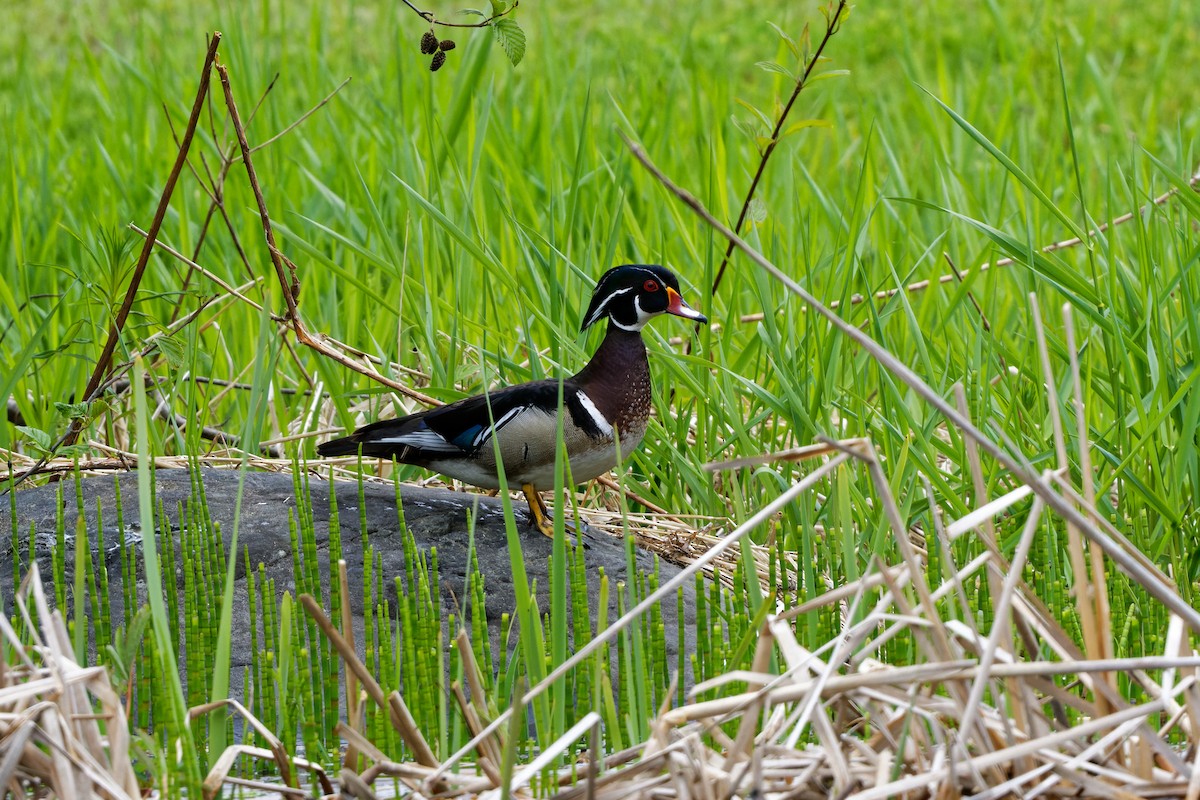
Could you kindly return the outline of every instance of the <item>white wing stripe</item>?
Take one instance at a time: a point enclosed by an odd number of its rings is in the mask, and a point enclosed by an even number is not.
[[[389,444],[408,445],[431,451],[452,453],[460,451],[458,447],[447,441],[433,430],[421,430],[412,432],[396,437],[379,438],[372,441],[376,444]]]
[[[528,408],[528,406],[519,406],[509,410],[495,422],[494,430],[498,430]],[[493,428],[484,427],[476,436],[472,443],[473,447],[479,447],[490,438]]]
[[[584,391],[578,390],[577,396],[583,409],[589,414],[596,426],[605,437],[611,438],[613,435],[613,427],[606,419]]]

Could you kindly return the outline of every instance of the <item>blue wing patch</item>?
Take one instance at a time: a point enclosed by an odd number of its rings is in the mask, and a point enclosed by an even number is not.
[[[462,431],[449,441],[464,450],[471,450],[476,444],[475,439],[484,429],[484,425],[474,425]]]

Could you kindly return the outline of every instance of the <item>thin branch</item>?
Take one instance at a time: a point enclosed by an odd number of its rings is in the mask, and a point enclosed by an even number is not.
[[[301,320],[296,299],[299,289],[295,265],[287,259],[277,245],[263,193],[251,157],[252,151],[233,94],[226,65],[218,63],[216,67],[248,177],[257,205],[267,246],[288,310],[285,321],[290,323],[298,341],[348,368],[387,386],[408,397],[429,406],[442,405],[439,401],[366,367],[328,345],[326,338],[320,333],[310,334]]]
[[[264,89],[254,107],[251,111],[246,121],[247,126],[252,124],[259,110],[263,107],[268,96],[275,86],[280,77],[280,73],[276,72],[266,88]]]
[[[489,26],[496,20],[515,11],[519,4],[518,0],[514,0],[511,6],[503,11],[486,18],[479,22],[471,23],[455,23],[438,20],[432,12],[423,11],[419,9],[409,0],[401,0],[404,4],[424,20],[432,25],[439,25],[444,27],[465,28],[481,28]]]
[[[189,160],[189,167],[202,187],[210,197],[210,203],[201,226],[193,252],[191,261],[198,261],[214,215],[219,211],[229,233],[233,245],[246,270],[247,275],[252,277],[253,271],[240,240],[237,230],[229,216],[224,203],[224,187],[231,166],[236,144],[231,142],[224,151],[216,149],[221,161],[219,173],[214,177],[203,152],[199,152],[200,163],[208,179],[207,184]],[[178,301],[172,311],[170,319],[174,321],[182,309],[186,290],[189,286],[193,271],[189,269],[184,277]],[[278,72],[260,96],[250,116],[251,121],[262,106],[279,77]],[[177,139],[172,121],[164,103],[164,112],[173,137]],[[214,128],[213,135],[215,141],[216,133]]]
[[[188,153],[209,88],[212,68],[222,36],[219,31],[214,31],[210,40],[192,109],[177,156],[160,197],[159,203],[118,314],[111,324],[107,340],[83,394],[83,401],[90,404],[99,394],[105,376],[108,372],[119,340],[153,249],[153,244],[162,225],[176,184],[187,160]],[[72,420],[66,432],[54,443],[46,454],[5,487],[4,492],[10,491],[46,465],[60,447],[74,445],[87,423],[87,414]]]
[[[152,244],[188,266],[190,272],[198,272],[222,288],[226,293],[235,297],[250,305],[259,311],[263,311],[263,306],[242,294],[238,289],[230,285],[218,276],[201,266],[160,240],[157,240]],[[128,228],[144,238],[149,239],[148,233],[142,230],[134,223],[129,223]],[[283,322],[282,317],[272,314],[272,319],[278,322]],[[253,286],[259,280],[253,280],[248,286]]]
[[[108,369],[150,258],[154,242],[163,223],[175,186],[184,166],[210,84],[211,72],[221,38],[221,32],[213,32],[205,59],[196,96],[176,159],[160,197],[159,203],[131,279],[123,302],[110,328],[107,341],[83,394],[85,402],[91,401]],[[62,443],[68,446],[76,442],[85,425],[86,417],[80,417],[73,421]]]
[[[274,136],[252,147],[250,152],[252,153],[264,148],[275,142],[299,126],[335,97],[353,78],[348,77],[323,99]]]
[[[262,190],[253,164],[249,156],[251,151],[236,103],[234,99],[227,69],[224,64],[217,63],[216,67],[222,87],[226,103],[242,154],[243,161],[259,212],[261,222],[273,265],[282,288],[285,302],[288,310],[287,319],[292,321],[299,331],[298,313],[295,296],[297,288],[294,272],[290,283],[285,274],[285,266],[280,258]]]
[[[764,173],[768,161],[775,150],[782,133],[783,127],[792,108],[808,81],[830,39],[839,31],[848,4],[846,0],[839,0],[837,7],[826,19],[826,31],[818,46],[811,56],[795,86],[791,95],[779,116],[771,133],[770,140],[763,150],[760,162],[748,190],[733,230],[736,233],[740,233],[756,191]],[[729,242],[713,282],[712,295],[716,294],[735,247],[734,242]]]

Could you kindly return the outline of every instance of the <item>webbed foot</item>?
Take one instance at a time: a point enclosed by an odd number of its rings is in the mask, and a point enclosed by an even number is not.
[[[552,539],[554,535],[554,522],[541,496],[532,484],[525,484],[521,487],[529,504],[533,525],[543,534]],[[563,522],[565,531],[575,537],[576,541],[582,543],[585,548],[590,547],[583,541],[585,537],[591,537],[591,526],[585,521],[580,518],[578,526],[569,520]]]

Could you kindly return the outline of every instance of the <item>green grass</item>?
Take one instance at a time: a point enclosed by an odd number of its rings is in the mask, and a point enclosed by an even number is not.
[[[927,406],[738,255],[716,296],[708,292],[725,246],[632,160],[617,134],[629,133],[665,171],[725,220],[736,216],[759,155],[734,118],[749,118],[739,98],[771,114],[791,86],[755,63],[789,57],[768,20],[793,33],[819,18],[814,5],[610,4],[601,7],[529,2],[518,11],[530,47],[515,71],[485,33],[462,33],[447,67],[431,76],[418,50],[419,20],[397,4],[228,4],[212,12],[183,4],[79,3],[68,13],[42,3],[16,11],[0,37],[0,52],[15,66],[0,77],[0,261],[0,393],[13,396],[29,428],[60,434],[94,364],[140,244],[123,226],[148,223],[175,152],[162,104],[179,132],[192,99],[207,32],[217,28],[244,116],[277,71],[281,77],[250,126],[252,144],[276,134],[348,76],[354,79],[327,107],[254,158],[284,251],[298,264],[303,318],[314,328],[425,375],[419,389],[447,401],[499,382],[574,372],[598,341],[577,331],[594,279],[614,263],[665,262],[682,277],[686,298],[721,328],[700,333],[689,356],[667,339],[692,330],[671,317],[648,328],[657,415],[626,479],[634,491],[670,510],[744,519],[808,468],[783,463],[711,477],[701,463],[811,443],[818,435],[872,437],[909,523],[932,528],[919,477],[927,476],[950,519],[974,505],[963,442]],[[1103,511],[1193,598],[1200,575],[1200,531],[1192,498],[1200,488],[1196,373],[1200,201],[1190,191],[1079,248],[1037,256],[1036,249],[1134,209],[1192,174],[1200,116],[1199,8],[1181,1],[1160,8],[1155,26],[1120,2],[1069,2],[1055,6],[985,3],[859,4],[826,52],[850,77],[817,83],[801,97],[794,116],[831,122],[784,140],[759,191],[767,216],[746,235],[772,260],[826,302],[946,274],[944,253],[969,274],[965,282],[842,309],[946,397],[962,381],[974,420],[1012,441],[1036,468],[1055,462],[1027,295],[1038,294],[1064,409],[1071,394],[1060,305],[1070,303],[1078,328],[1088,421]],[[188,432],[154,421],[145,448],[159,454],[203,451],[196,427],[207,424],[260,441],[319,427],[310,397],[284,388],[330,391],[336,423],[352,427],[351,403],[372,391],[381,410],[394,401],[364,379],[274,337],[258,338],[259,312],[228,301],[206,312],[149,369]],[[824,488],[825,503],[792,506],[776,528],[779,550],[800,554],[790,604],[862,575],[873,552],[895,561],[894,543],[864,471],[846,471]],[[196,260],[234,285],[270,271],[253,199],[237,166],[226,189],[226,208],[251,266],[243,265],[223,222],[215,220]],[[216,289],[198,276],[181,295],[185,267],[154,256],[117,360]],[[1117,572],[1108,575],[1119,656],[1162,651],[1163,612]],[[1032,551],[1027,576],[1076,631],[1064,531],[1051,529]],[[209,198],[185,173],[160,237],[190,255],[197,245]],[[276,364],[267,412],[254,411],[260,391],[222,391],[184,375],[249,382],[264,363]],[[88,433],[125,446],[133,404],[121,396]],[[194,145],[210,166],[232,137],[214,97],[215,133],[206,126]],[[813,613],[797,629],[806,647],[824,643],[837,620]],[[0,424],[0,447],[32,447],[37,437]],[[999,541],[1011,553],[1023,520],[1000,519]],[[989,492],[1006,491],[1008,477],[984,460]],[[972,267],[1007,255],[1019,263],[979,274]],[[271,279],[251,295],[283,307]],[[979,551],[969,536],[954,546],[960,564]],[[285,445],[290,455],[313,457],[309,440]],[[911,643],[899,638],[886,652],[902,662]],[[632,663],[640,649],[635,635],[618,655]],[[694,660],[719,664],[723,654],[700,650]],[[704,613],[725,615],[719,592]],[[568,601],[556,584],[553,605],[562,612]],[[971,596],[987,609],[986,585]],[[276,624],[270,643],[292,635]]]

